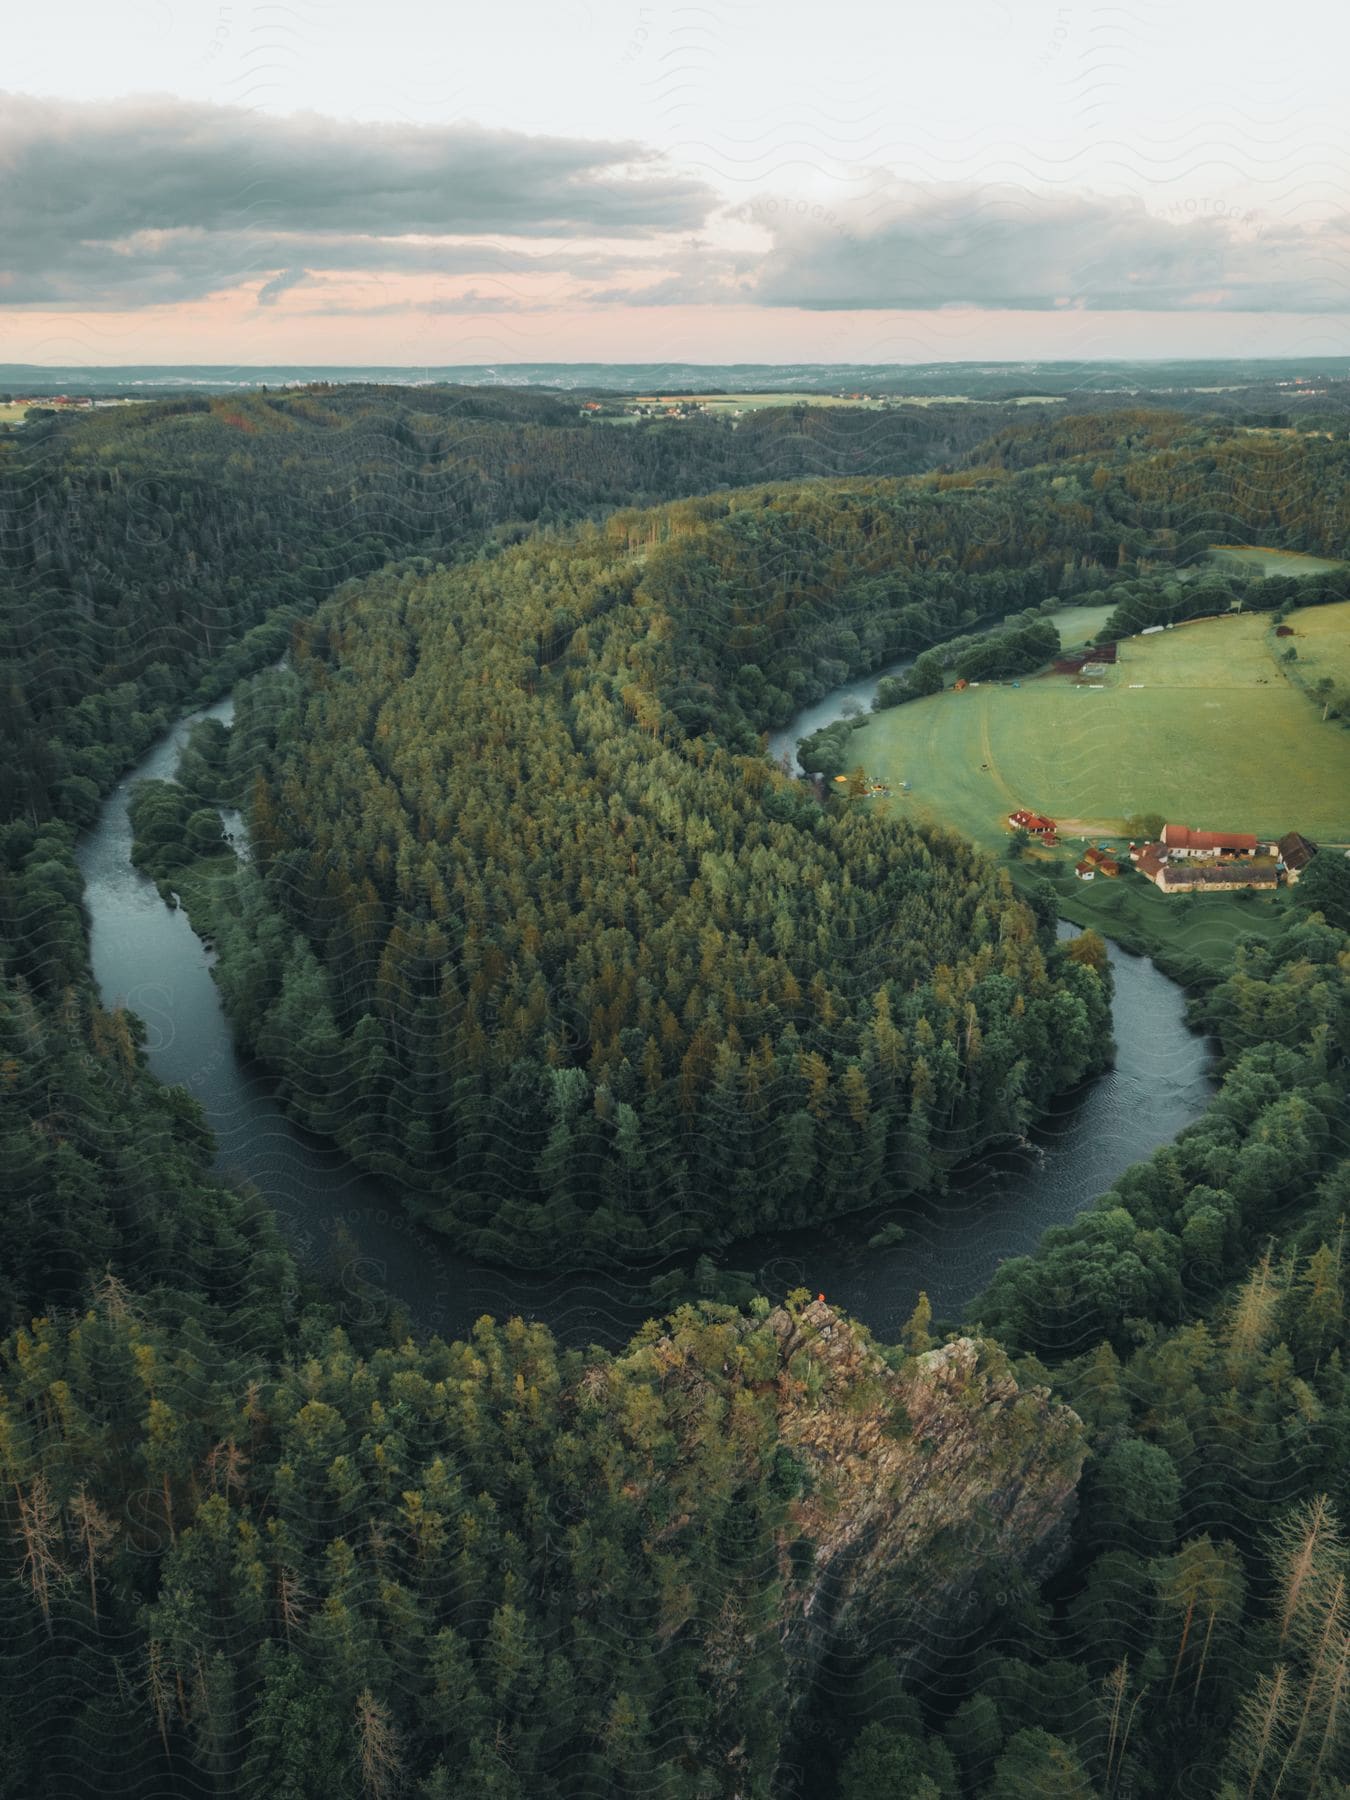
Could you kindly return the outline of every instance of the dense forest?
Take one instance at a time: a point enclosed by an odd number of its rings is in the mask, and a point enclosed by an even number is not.
[[[274,747],[250,795],[255,857],[214,919],[222,991],[243,1038],[280,1072],[299,1117],[405,1188],[426,1220],[478,1253],[554,1264],[562,1254],[607,1258],[709,1244],[940,1186],[944,1169],[992,1140],[1020,1136],[1052,1097],[1101,1067],[1108,1051],[1104,977],[1054,942],[1053,921],[1015,900],[1009,879],[955,836],[823,807],[796,783],[686,725],[692,707],[738,731],[747,709],[819,675],[823,636],[813,590],[832,570],[782,558],[775,521],[798,527],[791,499],[766,493],[757,509],[682,503],[653,518],[623,514],[566,540],[532,541],[456,571],[386,571],[296,630],[290,678],[268,684],[281,708]],[[867,531],[878,563],[910,525],[908,496],[844,496],[845,521],[813,501],[821,530]],[[781,597],[735,568],[756,553],[766,571],[791,570]],[[980,509],[943,498],[931,511],[975,535]],[[729,625],[724,594],[746,594]]]
[[[616,1352],[560,1350],[542,1326],[484,1319],[466,1343],[413,1340],[396,1304],[372,1314],[297,1271],[265,1206],[211,1175],[212,1144],[194,1100],[149,1078],[135,1018],[99,1006],[89,974],[69,806],[42,776],[0,830],[0,1622],[0,1793],[453,1798],[839,1795],[841,1800],[1345,1796],[1350,1768],[1350,1434],[1344,1270],[1350,1046],[1350,901],[1341,872],[1317,857],[1281,938],[1249,941],[1195,1009],[1220,1046],[1222,1085],[1206,1115],[1030,1256],[1006,1264],[960,1328],[921,1304],[895,1347],[805,1293],[679,1307]],[[759,755],[760,731],[847,673],[1062,594],[1142,581],[1214,530],[1324,552],[1345,548],[1344,446],[1203,433],[1193,420],[1059,454],[1036,434],[1024,473],[991,470],[729,492],[368,572],[283,631],[291,663],[244,686],[234,731],[199,727],[172,788],[136,796],[137,857],[162,876],[217,848],[211,802],[247,801],[257,858],[218,917],[225,994],[307,1120],[333,1135],[362,1124],[353,1150],[471,1229],[577,1236],[600,1221],[624,1250],[660,1219],[689,1242],[853,1203],[859,1182],[937,1184],[949,1159],[1022,1118],[1106,1050],[1102,945],[1090,933],[1068,944],[968,845],[821,803]],[[102,663],[63,699],[114,770],[131,750]],[[518,1166],[477,1220],[495,1134]],[[239,650],[272,601],[232,619],[214,666]],[[212,677],[201,644],[174,671],[172,696]]]
[[[574,400],[513,390],[400,389],[352,387],[160,401],[74,416],[48,414],[0,437],[0,663],[6,679],[0,715],[0,816],[60,814],[84,823],[120,767],[152,741],[184,701],[226,691],[237,675],[277,659],[291,623],[348,578],[378,569],[389,557],[419,551],[447,560],[488,539],[556,525],[598,511],[762,479],[853,473],[906,474],[965,452],[1006,415],[999,408],[904,409],[882,415],[770,408],[736,424],[709,417],[612,427],[580,417]]]
[[[1034,606],[1117,580],[1139,593],[1135,564],[1178,552],[1177,504],[1248,510],[1247,530],[1326,543],[1339,524],[1344,487],[1303,498],[1290,526],[1271,518],[1302,478],[1306,447],[1247,436],[1216,446],[1164,418],[1106,480],[1083,481],[1054,462],[1007,477],[989,472],[744,490],[633,512],[450,569],[414,562],[354,586],[294,632],[290,676],[267,686],[273,718],[250,801],[256,855],[213,920],[226,1002],[243,1040],[279,1072],[296,1115],[404,1189],[421,1217],[478,1254],[554,1263],[562,1243],[583,1259],[648,1255],[818,1220],[889,1194],[940,1191],[945,1169],[993,1140],[1021,1134],[1050,1097],[1100,1067],[1107,1052],[1104,985],[1094,970],[1054,943],[1052,914],[1033,919],[1005,877],[951,836],[819,800],[765,765],[759,732],[858,669],[942,638],[961,669],[1036,666],[1058,642]],[[1195,605],[1232,597],[1221,573],[1189,583]],[[812,748],[828,773],[850,760],[843,742]],[[1010,623],[986,638],[951,635],[992,614]],[[1316,454],[1343,466],[1347,448],[1319,443]],[[1098,420],[1063,425],[1073,443]]]
[[[335,1795],[764,1794],[966,1796],[1343,1793],[1350,1647],[1344,1603],[1347,1412],[1343,1252],[1349,939],[1312,919],[1275,946],[1252,947],[1207,1004],[1231,1067],[1209,1115],[973,1306],[977,1335],[940,1344],[922,1307],[895,1350],[801,1294],[740,1309],[698,1305],[651,1325],[620,1356],[558,1351],[542,1328],[484,1322],[466,1345],[411,1344],[395,1322],[346,1326],[322,1295],[303,1298],[265,1222],[207,1180],[191,1103],[153,1088],[113,1021],[96,1014],[56,1093],[83,1141],[63,1146],[41,1044],[9,1037],[6,1146],[39,1125],[30,1196],[82,1191],[88,1210],[64,1252],[71,1283],[5,1345],[0,1440],[12,1541],[0,1685],[7,1791]],[[181,1219],[156,1209],[155,1195],[199,1196]],[[119,1207],[128,1180],[149,1191],[129,1217]],[[994,1329],[1015,1352],[1012,1366],[983,1335]],[[849,1560],[859,1527],[875,1554]]]

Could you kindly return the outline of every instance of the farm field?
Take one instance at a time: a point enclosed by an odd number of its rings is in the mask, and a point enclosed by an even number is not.
[[[1067,652],[1081,648],[1093,641],[1114,610],[1111,602],[1105,604],[1068,606],[1056,610],[1049,618],[1059,632],[1062,649]]]
[[[1264,575],[1297,576],[1325,573],[1343,566],[1339,561],[1296,552],[1259,546],[1217,545],[1211,547],[1210,558],[1216,565],[1246,572],[1256,568]]]
[[[1341,687],[1350,686],[1350,601],[1326,606],[1305,608],[1291,614],[1286,622],[1294,628],[1293,646],[1298,650],[1299,679],[1312,684],[1327,675]]]
[[[951,691],[877,714],[857,742],[867,774],[890,784],[896,796],[886,803],[953,827],[998,853],[1006,845],[1008,812],[1022,806],[1057,818],[1068,836],[1119,836],[1132,813],[1160,812],[1182,823],[1252,831],[1272,838],[1294,828],[1322,842],[1350,842],[1350,734],[1334,724],[1323,725],[1312,702],[1286,679],[1274,657],[1268,617],[1235,615],[1121,643],[1119,662],[1094,685],[1050,675],[1023,680],[1019,689],[986,682],[959,694]],[[1073,861],[1068,847],[1038,854],[1059,866]],[[1308,609],[1346,616],[1350,607]]]

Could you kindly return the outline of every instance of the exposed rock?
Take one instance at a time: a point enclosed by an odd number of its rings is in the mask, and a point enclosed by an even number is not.
[[[730,1729],[736,1692],[754,1663],[757,1681],[780,1680],[783,1721],[810,1696],[832,1651],[841,1646],[884,1649],[904,1670],[972,1624],[1003,1576],[1043,1579],[1064,1555],[1085,1449],[1081,1420],[1043,1387],[1019,1388],[1004,1353],[993,1343],[964,1337],[918,1355],[881,1350],[862,1327],[818,1301],[748,1317],[725,1307],[682,1308],[669,1333],[653,1333],[626,1365],[654,1377],[666,1417],[681,1419],[690,1435],[670,1471],[698,1466],[696,1444],[716,1458],[707,1427],[717,1418],[723,1456],[734,1454],[761,1486],[786,1478],[785,1501],[756,1587],[761,1604],[746,1597],[743,1566],[726,1582],[715,1611],[700,1619],[703,1680],[726,1701]],[[648,1542],[649,1552],[673,1549],[701,1506],[697,1494],[674,1493],[667,1477],[662,1527]],[[776,1677],[766,1676],[761,1659],[764,1631],[776,1632],[781,1653]],[[674,1631],[693,1622],[687,1616],[669,1621]]]
[[[906,1643],[910,1660],[965,1617],[974,1590],[990,1572],[1024,1570],[1038,1580],[1052,1570],[1064,1554],[1085,1448],[1080,1419],[1041,1387],[1020,1389],[1000,1348],[966,1337],[905,1360],[893,1371],[863,1331],[818,1300],[794,1315],[780,1308],[768,1320],[782,1347],[780,1437],[801,1456],[814,1482],[792,1509],[801,1534],[815,1547],[810,1575],[792,1585],[783,1625],[789,1653],[796,1664],[817,1662],[841,1631],[885,1622],[887,1644]]]

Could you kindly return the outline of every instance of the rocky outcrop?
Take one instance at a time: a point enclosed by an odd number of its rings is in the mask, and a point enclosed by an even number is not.
[[[686,1579],[657,1633],[659,1642],[697,1639],[701,1683],[717,1698],[718,1718],[696,1754],[726,1771],[726,1793],[739,1795],[746,1717],[743,1695],[775,1691],[780,1750],[789,1740],[793,1713],[814,1696],[828,1695],[834,1656],[884,1653],[906,1673],[952,1649],[1003,1590],[1050,1573],[1065,1552],[1085,1446],[1079,1417],[1039,1386],[1020,1387],[1003,1352],[993,1343],[965,1337],[919,1353],[881,1348],[865,1329],[824,1303],[798,1295],[779,1308],[688,1307],[642,1334],[626,1359],[592,1368],[586,1379],[596,1405],[610,1395],[617,1442],[641,1451],[648,1471],[627,1490],[658,1520],[643,1546],[648,1555],[675,1559]]]
[[[783,1628],[797,1693],[841,1634],[875,1638],[903,1666],[969,1621],[976,1598],[1020,1571],[1039,1579],[1055,1568],[1065,1549],[1085,1447],[1079,1418],[1041,1387],[1019,1388],[1004,1354],[992,1343],[964,1338],[904,1359],[893,1369],[864,1331],[819,1300],[795,1312],[780,1307],[767,1320],[781,1346],[778,1432],[806,1469],[807,1489],[793,1504],[794,1524],[813,1550],[809,1571],[787,1581]]]

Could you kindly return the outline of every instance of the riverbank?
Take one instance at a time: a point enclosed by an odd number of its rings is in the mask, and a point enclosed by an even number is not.
[[[179,907],[166,906],[154,883],[131,868],[127,799],[138,778],[170,779],[192,723],[205,715],[231,721],[230,699],[178,723],[108,797],[80,849],[96,978],[106,1004],[126,1003],[147,1021],[147,1057],[157,1078],[182,1085],[199,1100],[218,1144],[217,1170],[252,1186],[274,1209],[303,1268],[335,1280],[358,1317],[392,1293],[418,1328],[461,1338],[484,1313],[541,1319],[567,1344],[623,1344],[658,1307],[650,1283],[693,1261],[667,1258],[636,1268],[554,1274],[488,1265],[451,1251],[444,1239],[412,1221],[398,1192],[354,1169],[345,1156],[286,1117],[272,1076],[238,1052],[211,971],[215,958],[192,931],[189,913],[212,935],[213,888],[235,870],[234,858],[213,857],[174,875]],[[1145,960],[1114,950],[1116,1063],[1108,1073],[1055,1103],[1021,1146],[1001,1146],[951,1175],[947,1194],[923,1207],[851,1215],[826,1226],[733,1244],[713,1259],[721,1269],[744,1270],[755,1291],[776,1294],[801,1285],[822,1291],[884,1338],[897,1334],[922,1287],[939,1315],[955,1320],[1006,1257],[1033,1250],[1046,1226],[1067,1221],[1109,1188],[1118,1175],[1201,1115],[1213,1090],[1209,1046],[1186,1026],[1186,994]],[[903,1241],[875,1249],[877,1229],[899,1224]]]

